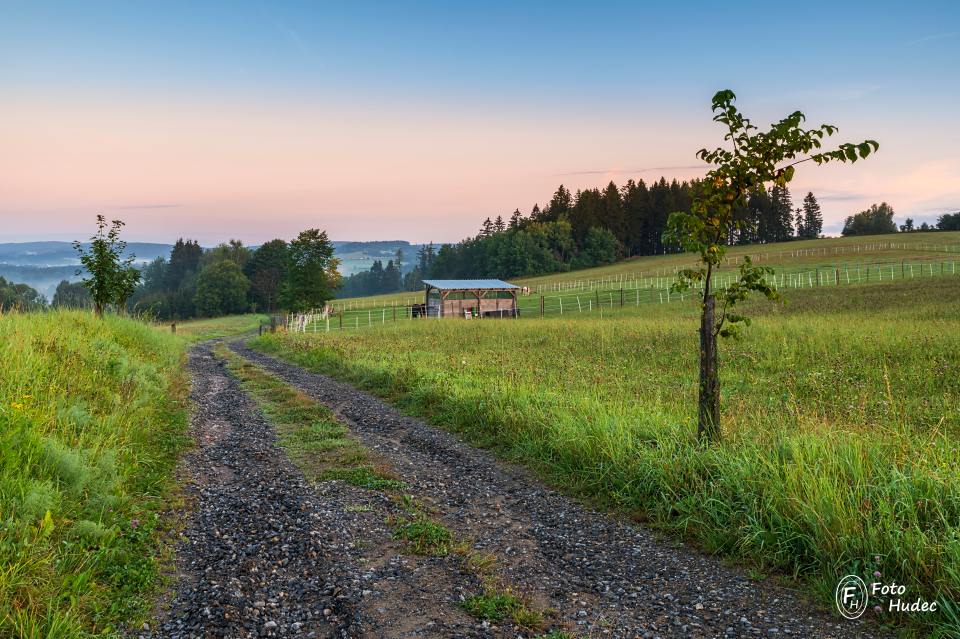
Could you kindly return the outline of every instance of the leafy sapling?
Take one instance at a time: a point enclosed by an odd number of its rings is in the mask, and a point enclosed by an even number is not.
[[[73,246],[79,254],[79,259],[89,276],[81,281],[83,285],[89,290],[95,313],[98,317],[102,316],[105,307],[113,303],[119,311],[123,308],[141,278],[141,273],[133,264],[134,256],[123,259],[126,243],[118,237],[124,222],[114,219],[108,231],[104,215],[97,215],[97,233],[92,237],[89,250],[85,249],[80,242],[74,242]],[[82,270],[78,270],[76,274],[81,275]]]
[[[747,256],[740,266],[738,280],[718,292],[713,279],[722,264],[729,240],[737,233],[748,229],[748,222],[735,216],[735,210],[744,205],[748,194],[771,184],[784,187],[793,179],[797,165],[804,163],[854,162],[879,149],[877,142],[870,140],[857,144],[843,143],[833,150],[821,151],[824,140],[836,133],[837,128],[827,124],[811,129],[803,129],[804,115],[798,110],[762,131],[738,111],[734,104],[736,97],[730,89],[716,92],[712,102],[713,120],[724,126],[726,145],[713,150],[701,149],[696,156],[713,167],[696,187],[694,199],[689,212],[674,212],[669,217],[664,240],[698,255],[697,267],[680,270],[673,290],[684,291],[696,286],[701,292],[700,361],[698,433],[703,441],[720,441],[720,399],[717,360],[717,337],[737,336],[741,325],[749,325],[749,318],[734,309],[754,291],[770,299],[778,299],[778,292],[766,281],[773,269],[756,265]],[[720,301],[719,314],[716,309],[718,296]]]

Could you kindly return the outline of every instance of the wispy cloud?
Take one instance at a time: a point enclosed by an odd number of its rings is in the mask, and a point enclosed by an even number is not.
[[[846,191],[820,191],[814,188],[815,189],[810,189],[816,196],[818,200],[825,201],[835,201],[839,202],[846,201],[851,201],[867,199],[872,196],[863,193]]]
[[[946,32],[935,34],[931,34],[912,40],[906,42],[904,46],[915,46],[935,41],[960,37],[960,31],[952,31],[950,32]]]
[[[633,169],[619,169],[587,170],[557,174],[563,176],[588,175],[626,174],[642,173],[656,171],[665,171],[684,170],[705,169],[711,165],[703,164],[697,165],[671,166],[664,166]]]

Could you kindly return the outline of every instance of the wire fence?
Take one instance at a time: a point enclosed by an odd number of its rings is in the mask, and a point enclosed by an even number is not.
[[[829,263],[836,263],[838,258],[848,258],[841,261],[848,265],[855,263],[874,264],[866,254],[890,251],[908,251],[914,253],[935,253],[960,254],[960,244],[943,244],[916,242],[894,242],[890,241],[828,247],[800,248],[776,251],[760,251],[724,258],[723,266],[738,267],[747,255],[755,263],[772,267],[779,273],[804,273],[815,265],[778,265],[785,259],[831,258]],[[693,265],[692,261],[686,265],[679,264],[659,269],[620,273],[591,278],[560,279],[546,283],[534,283],[529,287],[532,294],[543,295],[568,291],[591,292],[610,289],[666,288],[675,280],[678,271]],[[334,312],[346,312],[376,309],[394,306],[409,306],[422,302],[422,296],[410,291],[409,295],[385,303],[379,300],[334,300],[331,304]],[[905,259],[922,261],[926,258],[910,256]]]
[[[695,298],[703,286],[683,292],[672,291],[671,285],[677,280],[675,276],[654,276],[608,281],[606,288],[596,285],[590,289],[564,289],[519,297],[516,318],[534,318],[607,312],[634,307],[685,302]],[[960,260],[927,259],[854,261],[791,267],[775,271],[767,277],[767,282],[776,289],[811,289],[870,283],[880,284],[922,278],[960,276]],[[409,305],[400,303],[365,309],[328,309],[329,313],[319,313],[291,316],[283,323],[291,332],[323,332],[361,329],[409,321],[439,319],[435,307],[423,307],[422,297]],[[710,284],[716,291],[725,289],[737,280],[737,272],[731,271],[713,276]],[[462,314],[441,319],[463,319]],[[504,310],[504,319],[510,318],[509,312]]]

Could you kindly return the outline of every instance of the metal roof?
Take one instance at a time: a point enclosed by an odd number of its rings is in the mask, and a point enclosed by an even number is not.
[[[457,290],[464,289],[468,290],[491,289],[517,289],[520,287],[498,279],[464,279],[462,280],[422,280],[426,285],[439,290]]]

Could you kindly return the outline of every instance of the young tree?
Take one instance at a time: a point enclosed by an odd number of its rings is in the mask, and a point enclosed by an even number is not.
[[[296,239],[290,242],[288,256],[288,275],[281,294],[281,301],[286,308],[292,311],[302,311],[323,307],[326,302],[334,297],[334,293],[341,283],[341,276],[337,269],[341,260],[333,257],[334,248],[326,233],[315,229],[309,229],[300,233]]]
[[[755,290],[774,300],[778,293],[765,279],[773,271],[768,267],[754,266],[747,256],[740,267],[738,280],[721,290],[716,290],[713,278],[723,261],[731,226],[742,224],[733,214],[748,194],[771,183],[784,188],[792,180],[797,165],[810,160],[818,165],[834,161],[851,162],[867,156],[878,148],[877,142],[869,140],[859,144],[842,144],[835,150],[821,151],[823,140],[836,132],[836,126],[825,125],[812,129],[803,129],[804,114],[797,111],[771,126],[768,131],[761,131],[736,109],[734,92],[722,89],[712,99],[713,120],[726,128],[724,138],[730,146],[699,150],[696,157],[714,166],[699,184],[689,212],[675,212],[670,215],[665,240],[674,242],[684,249],[698,255],[698,267],[680,270],[674,290],[686,290],[696,284],[701,290],[700,362],[698,434],[704,441],[718,441],[720,437],[720,398],[717,359],[717,336],[736,336],[740,323],[749,324],[748,317],[734,312],[735,306]],[[716,311],[717,295],[721,304],[719,315]]]
[[[798,236],[802,239],[816,239],[822,234],[823,220],[820,206],[812,192],[808,192],[803,201],[803,234],[798,232]]]
[[[102,316],[104,307],[113,303],[119,308],[126,303],[140,279],[140,272],[133,266],[134,256],[123,259],[126,243],[118,238],[124,222],[114,219],[108,232],[104,215],[97,215],[97,233],[91,237],[91,247],[87,251],[80,242],[74,242],[74,247],[79,254],[81,263],[89,275],[81,283],[89,290],[95,313],[98,317]],[[82,270],[78,270],[76,274],[81,275]]]

